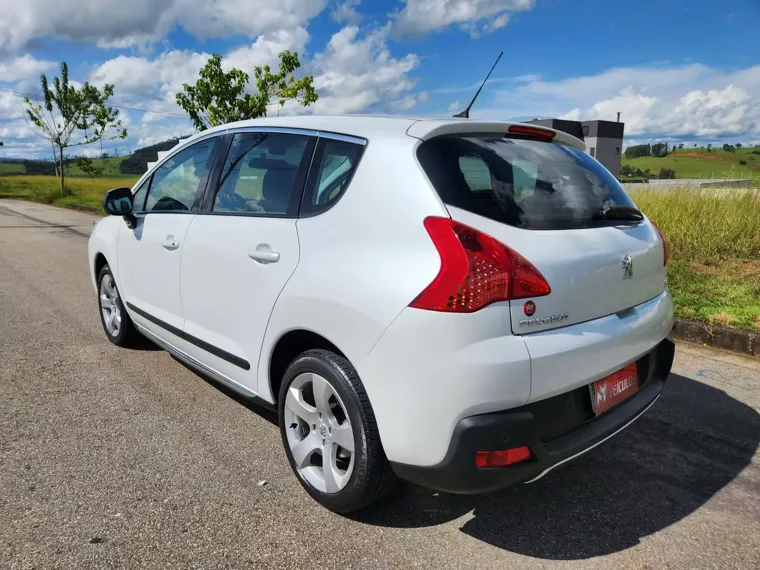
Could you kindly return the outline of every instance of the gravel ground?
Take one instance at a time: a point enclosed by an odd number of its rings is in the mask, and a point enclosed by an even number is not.
[[[674,371],[658,403],[626,432],[532,485],[479,497],[457,497],[404,485],[390,502],[352,519],[332,514],[313,503],[291,474],[271,415],[215,386],[156,348],[129,351],[110,346],[101,329],[86,265],[86,241],[94,216],[37,205],[0,200],[0,568],[438,568],[760,568],[760,362],[679,343]]]

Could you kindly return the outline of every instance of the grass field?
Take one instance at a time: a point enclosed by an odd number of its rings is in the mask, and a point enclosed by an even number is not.
[[[675,300],[677,315],[745,329],[760,330],[760,193],[752,191],[736,191],[720,194],[713,191],[684,188],[666,192],[642,190],[631,193],[636,203],[662,230],[668,240],[672,257],[668,265],[669,284]]]
[[[22,164],[11,163],[5,162],[0,162],[0,176],[3,175],[25,173],[26,171],[25,166]]]
[[[98,158],[93,159],[95,166],[104,168],[103,177],[110,178],[135,178],[135,176],[130,174],[121,174],[120,169],[121,162],[127,157],[111,157],[104,161]],[[20,163],[6,162],[0,162],[0,176],[8,174],[22,174],[26,173],[25,165]],[[66,176],[77,177],[87,177],[87,175],[76,166],[77,165],[73,163],[66,166]]]
[[[104,167],[103,177],[109,178],[118,177],[134,178],[136,176],[122,174],[119,169],[121,162],[127,157],[111,157],[104,161],[100,159],[93,159],[93,162],[96,167]],[[87,175],[78,168],[75,164],[72,164],[66,168],[66,175],[74,177],[86,177]]]
[[[652,174],[656,174],[663,168],[674,170],[677,178],[752,178],[755,183],[760,184],[760,156],[752,151],[760,152],[758,148],[746,148],[738,149],[734,152],[713,149],[709,154],[706,148],[685,148],[669,154],[665,157],[642,157],[634,159],[622,159],[622,164],[643,170],[649,169]],[[746,161],[747,165],[741,165],[738,161]]]
[[[128,178],[123,177],[99,178],[92,180],[88,178],[66,178],[66,184],[70,191],[71,195],[61,198],[59,178],[51,176],[0,176],[0,198],[14,198],[25,199],[65,207],[87,207],[102,212],[102,201],[105,191],[115,187],[126,186],[131,187],[138,177]]]

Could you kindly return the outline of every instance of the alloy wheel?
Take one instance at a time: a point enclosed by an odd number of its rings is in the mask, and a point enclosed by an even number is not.
[[[297,470],[301,477],[316,489],[325,493],[337,493],[347,486],[353,471],[355,454],[353,431],[345,406],[337,392],[326,379],[316,373],[302,373],[294,379],[287,391],[284,414],[288,445]]]
[[[107,273],[103,277],[100,284],[99,299],[103,321],[106,329],[109,334],[114,337],[118,336],[121,326],[122,317],[120,308],[118,291],[111,275]]]

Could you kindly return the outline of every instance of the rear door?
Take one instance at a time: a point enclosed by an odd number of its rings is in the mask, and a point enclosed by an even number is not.
[[[484,134],[468,136],[452,135],[433,138],[419,146],[418,158],[453,218],[491,235],[529,260],[543,275],[551,287],[551,294],[542,297],[510,301],[512,329],[516,335],[559,327],[621,312],[655,297],[665,290],[664,251],[657,232],[648,221],[629,219],[610,219],[610,212],[635,205],[617,180],[600,164],[581,150],[550,142]],[[526,307],[528,300],[536,305]]]
[[[299,246],[296,224],[298,209],[316,138],[306,134],[258,130],[236,133],[229,137],[229,149],[218,173],[213,175],[202,210],[192,223],[187,234],[180,279],[185,317],[184,334],[194,345],[189,349],[194,357],[250,391],[257,392],[257,365],[266,328],[274,303],[298,264]]]

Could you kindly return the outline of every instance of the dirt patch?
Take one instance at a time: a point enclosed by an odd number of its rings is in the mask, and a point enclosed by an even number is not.
[[[730,326],[736,319],[735,316],[725,312],[713,314],[708,317],[709,322],[726,326]]]
[[[680,152],[672,156],[674,159],[690,157],[695,158],[717,161],[723,161],[734,162],[728,157],[716,154],[697,152]]]
[[[760,261],[721,261],[713,262],[695,262],[689,265],[694,270],[703,274],[733,278],[760,284]]]

